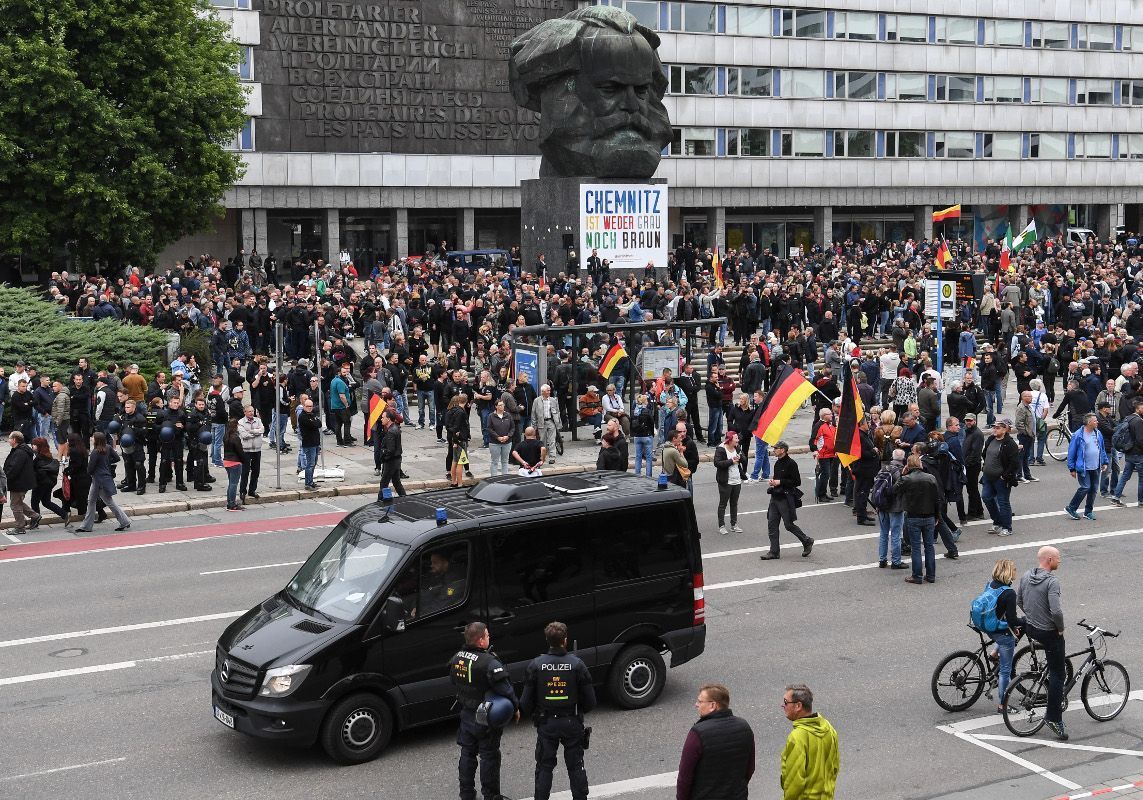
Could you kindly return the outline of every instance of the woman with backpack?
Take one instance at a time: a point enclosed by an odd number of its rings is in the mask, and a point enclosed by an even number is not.
[[[999,660],[998,712],[1003,713],[1004,698],[1011,680],[1016,637],[1021,633],[1025,623],[1017,614],[1017,592],[1011,587],[1016,575],[1015,561],[1000,558],[996,563],[992,572],[992,577],[981,596],[974,603],[973,622],[997,643],[997,653]],[[977,621],[976,607],[993,608],[992,612],[985,611]]]
[[[905,517],[903,499],[897,491],[897,486],[900,480],[905,462],[905,451],[901,449],[893,449],[890,460],[884,463],[873,481],[873,487],[870,493],[870,503],[876,511],[880,526],[880,532],[878,548],[879,568],[908,569],[909,565],[902,563],[902,540]]]
[[[60,463],[54,458],[48,441],[42,437],[35,437],[30,444],[34,453],[33,463],[36,479],[36,484],[31,497],[31,507],[36,514],[40,514],[40,504],[56,513],[61,519],[66,519],[66,511],[52,500],[52,493],[58,479],[60,467]]]
[[[456,488],[462,484],[466,465],[462,460],[467,461],[467,448],[471,437],[467,406],[468,396],[462,393],[452,398],[444,415],[444,425],[448,439],[448,452],[446,458],[446,469],[451,487]]]

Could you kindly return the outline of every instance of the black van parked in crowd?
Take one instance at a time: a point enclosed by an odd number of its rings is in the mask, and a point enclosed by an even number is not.
[[[446,490],[369,505],[350,514],[334,528],[285,588],[232,623],[220,637],[211,681],[214,716],[224,725],[255,737],[306,746],[317,741],[339,763],[359,763],[377,756],[396,731],[448,718],[456,713],[446,663],[463,644],[462,629],[471,620],[489,623],[494,650],[519,684],[529,659],[544,651],[543,626],[556,619],[569,625],[573,648],[619,706],[643,708],[656,701],[666,681],[666,654],[673,668],[702,654],[706,640],[700,541],[691,498],[685,490],[616,471],[542,478],[496,477],[468,489]]]

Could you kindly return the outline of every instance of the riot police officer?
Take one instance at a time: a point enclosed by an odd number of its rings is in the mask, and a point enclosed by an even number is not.
[[[156,483],[156,464],[158,459],[160,444],[160,431],[159,418],[164,412],[164,397],[156,396],[151,401],[145,412],[146,426],[146,442],[148,457],[148,466],[146,483]]]
[[[471,622],[464,629],[465,646],[452,657],[448,667],[461,709],[457,742],[460,747],[459,774],[460,800],[476,800],[475,777],[479,758],[481,790],[484,800],[500,800],[500,746],[502,731],[498,728],[478,724],[476,712],[488,691],[508,698],[516,709],[515,719],[519,721],[518,703],[506,668],[490,650],[490,637],[487,625],[480,622]]]
[[[178,491],[187,491],[187,486],[183,483],[185,434],[187,425],[187,414],[181,407],[181,399],[175,395],[168,402],[168,407],[159,414],[156,421],[159,429],[160,469],[159,474],[159,492],[164,494],[168,482],[173,478]],[[170,429],[171,433],[168,438],[164,438],[163,428]]]
[[[145,494],[146,480],[146,448],[144,443],[148,428],[147,416],[138,408],[135,400],[127,398],[123,404],[123,411],[114,418],[120,423],[119,440],[124,462],[125,472],[124,480],[117,488],[126,491],[135,491],[140,495]],[[134,442],[129,446],[123,442],[128,433],[131,437],[128,441]]]
[[[535,783],[534,800],[549,800],[558,750],[562,743],[573,800],[584,800],[588,797],[589,785],[584,762],[585,738],[584,715],[596,707],[596,698],[589,670],[581,659],[567,652],[568,630],[566,625],[558,621],[547,624],[544,634],[550,650],[532,660],[527,667],[520,712],[533,716],[537,731]]]
[[[188,482],[192,483],[196,491],[210,491],[212,478],[209,474],[208,465],[211,443],[204,443],[199,439],[203,431],[211,435],[211,414],[207,409],[205,396],[200,392],[195,395],[192,408],[187,417],[187,437],[186,478]]]

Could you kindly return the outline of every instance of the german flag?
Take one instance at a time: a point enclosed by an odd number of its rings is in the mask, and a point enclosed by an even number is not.
[[[798,408],[815,390],[812,384],[801,374],[788,365],[784,365],[763,402],[758,424],[754,433],[756,437],[772,445],[778,442],[793,415]]]
[[[369,401],[369,413],[366,420],[365,431],[365,437],[368,439],[370,435],[384,411],[386,406],[379,394],[374,394]]]
[[[724,282],[722,264],[717,245],[714,249],[712,266],[716,288],[721,289],[724,287]]]
[[[935,257],[935,261],[937,269],[946,269],[949,263],[953,260],[946,241],[942,240]]]
[[[835,451],[842,466],[847,467],[859,458],[861,453],[859,423],[864,416],[863,405],[857,390],[856,377],[851,374],[848,381],[844,384],[835,440]]]
[[[599,371],[604,378],[609,378],[614,369],[623,358],[628,356],[620,340],[617,339],[605,355],[600,364]]]
[[[934,223],[946,221],[952,219],[959,219],[961,216],[961,205],[959,204],[934,212],[931,219]]]

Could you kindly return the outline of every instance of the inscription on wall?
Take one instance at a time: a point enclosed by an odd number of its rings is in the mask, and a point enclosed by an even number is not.
[[[517,107],[508,91],[508,47],[515,37],[548,18],[561,16],[573,9],[575,0],[391,0],[377,3],[328,0],[254,0],[260,13],[261,43],[255,54],[255,78],[263,84],[263,116],[257,120],[256,141],[258,151],[375,152],[442,154],[449,153],[508,155],[539,153],[537,114]]]

